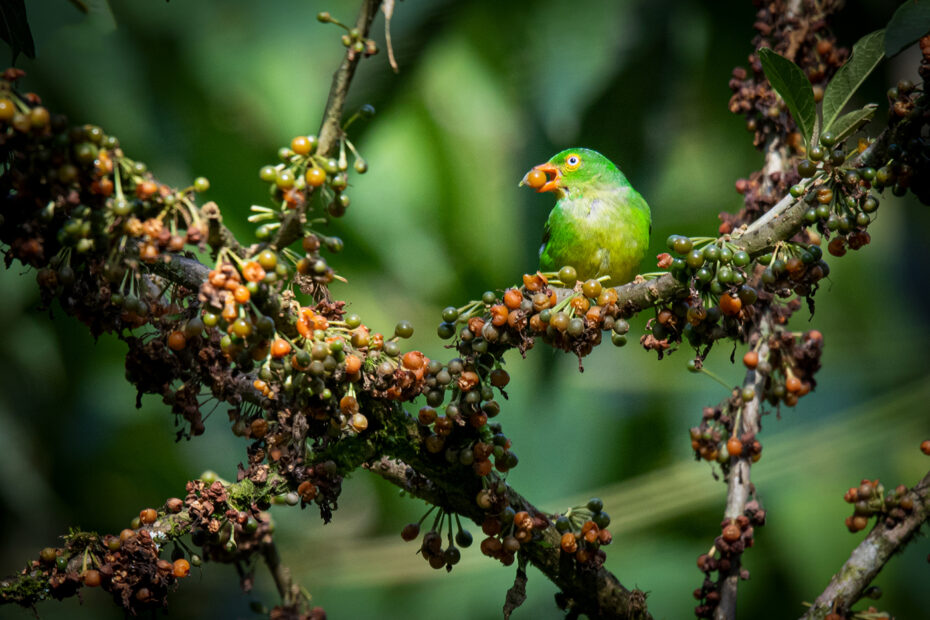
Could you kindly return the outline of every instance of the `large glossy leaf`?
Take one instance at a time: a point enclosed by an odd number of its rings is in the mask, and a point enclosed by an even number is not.
[[[816,111],[812,86],[802,70],[795,63],[767,48],[759,49],[759,56],[765,74],[772,86],[785,102],[791,114],[803,136],[806,144],[810,143],[816,120]]]
[[[871,120],[877,108],[877,104],[870,104],[861,109],[854,110],[840,117],[835,121],[831,130],[839,141],[843,140],[853,133],[862,125]]]
[[[841,67],[827,86],[824,95],[822,111],[824,132],[829,131],[842,110],[856,91],[874,69],[884,56],[884,47],[883,43],[885,31],[880,30],[862,37],[853,47],[852,54],[846,64]]]
[[[10,45],[12,52],[12,61],[13,63],[21,52],[30,58],[35,58],[35,51],[34,42],[28,22],[24,0],[1,0],[0,5],[0,38]]]
[[[930,31],[930,0],[906,0],[896,11],[887,25],[884,43],[884,51],[886,56],[890,57],[895,55],[919,39]]]

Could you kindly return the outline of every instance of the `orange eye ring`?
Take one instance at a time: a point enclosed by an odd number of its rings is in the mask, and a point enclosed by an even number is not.
[[[581,159],[579,155],[573,153],[566,156],[565,161],[565,166],[568,171],[573,171],[579,168],[581,164]]]

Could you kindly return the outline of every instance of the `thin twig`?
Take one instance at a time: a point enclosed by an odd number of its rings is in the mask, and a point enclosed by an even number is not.
[[[274,581],[279,594],[285,606],[292,606],[298,603],[300,596],[300,587],[292,579],[289,569],[282,562],[276,546],[273,540],[269,540],[262,545],[262,556]]]
[[[349,48],[346,52],[342,62],[334,74],[319,133],[318,153],[327,157],[336,147],[342,134],[341,126],[346,97],[358,64],[363,55],[356,52]],[[288,246],[299,238],[301,233],[301,224],[305,217],[309,202],[289,212],[282,221],[278,234],[272,243],[273,247],[280,249]],[[382,0],[363,0],[355,25],[362,38],[366,38]]]

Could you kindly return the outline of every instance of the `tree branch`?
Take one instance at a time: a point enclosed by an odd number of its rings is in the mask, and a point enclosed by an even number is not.
[[[744,514],[749,497],[754,494],[754,487],[751,481],[751,472],[752,460],[748,453],[732,461],[727,479],[728,488],[725,518],[732,520]],[[743,388],[753,388],[755,395],[752,400],[743,404],[740,426],[734,429],[734,436],[750,434],[754,436],[761,430],[762,404],[764,400],[766,375],[757,368],[746,373]],[[731,563],[731,568],[721,580],[720,602],[715,612],[715,620],[728,620],[736,617],[737,594],[741,570],[741,563],[738,558]],[[761,321],[758,336],[760,344],[758,350],[759,359],[766,359],[769,351],[768,338],[771,328],[771,313],[767,310]]]
[[[802,618],[806,620],[821,619],[834,610],[846,612],[862,596],[863,592],[893,555],[910,542],[930,516],[930,472],[909,492],[914,501],[914,510],[905,518],[893,527],[889,527],[881,519],[865,539],[853,550],[849,558],[831,580],[829,584]]]
[[[540,538],[520,548],[531,563],[560,588],[572,603],[573,608],[594,618],[652,618],[646,609],[646,594],[639,590],[627,590],[613,574],[602,566],[595,569],[562,562],[564,555],[560,549],[561,533],[550,523],[539,531]],[[469,518],[479,524],[487,516],[475,501],[475,490],[462,487],[458,484],[448,484],[443,480],[425,476],[409,465],[397,459],[382,457],[368,466],[369,470],[415,496]],[[518,511],[523,509],[533,515],[546,515],[508,485],[507,497],[509,505]]]

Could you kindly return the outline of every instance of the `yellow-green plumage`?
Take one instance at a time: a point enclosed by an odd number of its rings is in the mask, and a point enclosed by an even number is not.
[[[560,152],[546,163],[535,168],[555,175],[555,187],[551,181],[538,191],[557,191],[559,199],[548,217],[539,259],[540,271],[557,271],[566,264],[574,267],[580,280],[610,275],[609,284],[614,286],[628,282],[634,278],[648,248],[651,225],[650,209],[645,201],[616,166],[601,154],[590,149],[574,148]]]

